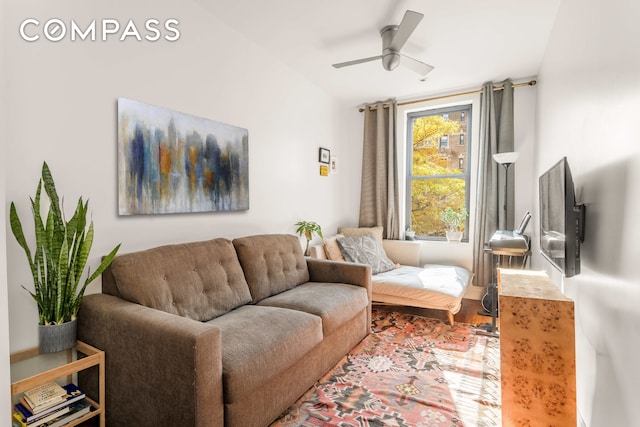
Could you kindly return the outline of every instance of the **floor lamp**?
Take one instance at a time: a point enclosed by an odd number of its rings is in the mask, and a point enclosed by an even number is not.
[[[483,298],[482,301],[483,308],[491,314],[492,322],[487,326],[487,330],[485,333],[490,336],[497,337],[496,320],[498,313],[497,305],[498,299],[496,278],[494,276],[495,268],[497,268],[499,261],[494,265],[492,267],[492,279],[487,289],[487,292]],[[508,171],[510,166],[517,161],[519,154],[516,152],[506,152],[502,153],[497,153],[493,155],[493,160],[502,165],[505,169],[504,200],[504,224],[505,230],[508,226],[508,222],[507,218],[508,212]],[[494,262],[494,256],[492,252],[492,265]]]
[[[520,153],[514,152],[506,152],[502,153],[497,153],[493,155],[493,160],[502,165],[505,169],[504,197],[504,218],[505,224],[504,223],[505,230],[508,226],[508,171],[510,166],[517,161]]]

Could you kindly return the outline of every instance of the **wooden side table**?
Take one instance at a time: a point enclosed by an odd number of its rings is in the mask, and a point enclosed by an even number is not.
[[[87,400],[92,406],[92,411],[84,416],[70,422],[67,426],[75,426],[99,416],[99,427],[105,427],[105,411],[104,407],[105,397],[105,352],[80,341],[78,341],[72,349],[67,350],[66,362],[58,366],[25,378],[12,382],[11,387],[12,407],[11,413],[13,413],[14,396],[39,385],[62,378],[67,376],[67,382],[71,382],[72,376],[80,371],[94,367],[98,367],[99,375],[99,394],[96,401],[87,395]],[[10,361],[12,365],[40,356],[39,349],[35,347],[11,354]]]

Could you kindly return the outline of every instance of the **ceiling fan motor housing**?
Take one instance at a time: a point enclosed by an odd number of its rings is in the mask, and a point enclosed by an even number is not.
[[[383,50],[382,57],[382,62],[384,69],[390,71],[396,68],[400,63],[401,58],[400,53],[396,50],[390,47],[391,44],[398,29],[398,25],[388,25],[383,28],[380,32],[382,39],[382,46]]]

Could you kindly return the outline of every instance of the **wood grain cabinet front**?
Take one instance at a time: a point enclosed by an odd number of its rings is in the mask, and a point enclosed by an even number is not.
[[[561,292],[544,272],[500,269],[498,280],[499,304],[502,401],[502,426],[532,427],[537,426],[576,426],[576,389],[575,354],[574,303]]]

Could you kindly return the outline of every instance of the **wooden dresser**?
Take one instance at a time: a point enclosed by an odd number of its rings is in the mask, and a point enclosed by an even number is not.
[[[544,272],[500,269],[498,276],[502,400],[502,425],[523,427],[554,426],[570,427],[576,425],[575,333],[574,326],[574,302],[562,294]]]

